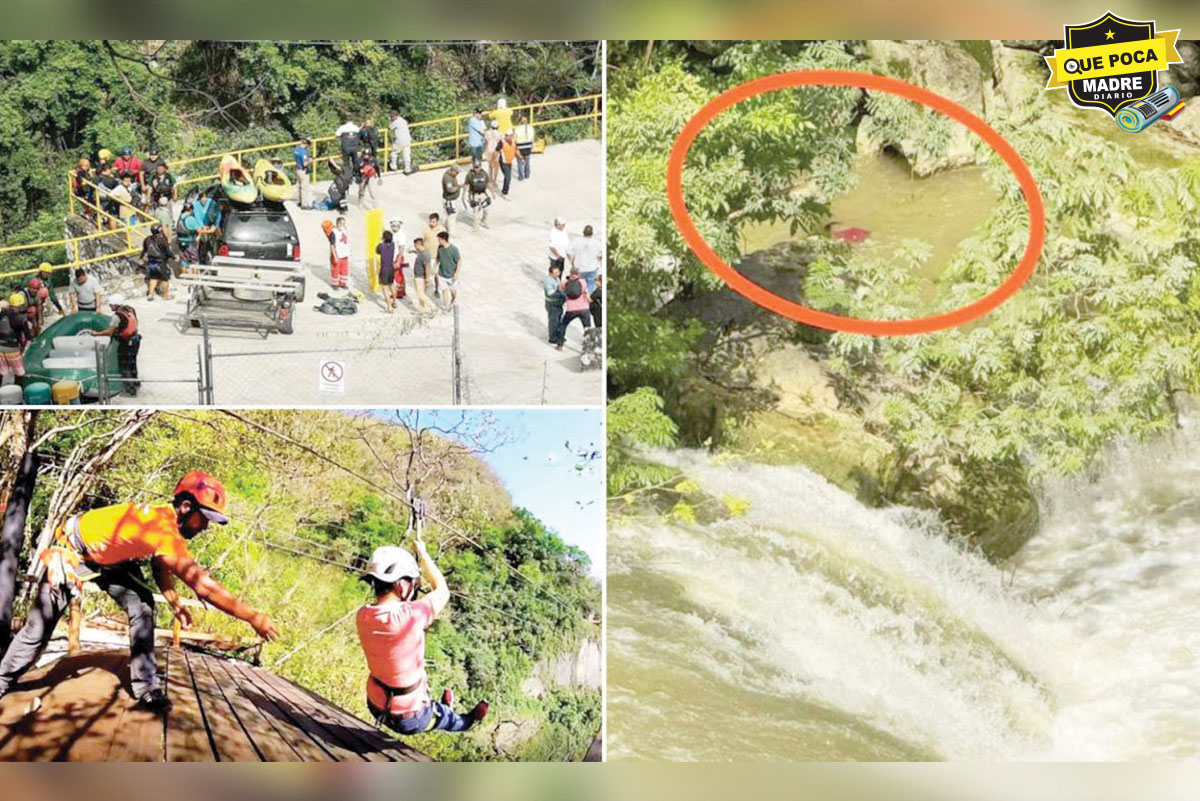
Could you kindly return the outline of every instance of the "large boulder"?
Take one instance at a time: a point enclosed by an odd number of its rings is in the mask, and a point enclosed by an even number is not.
[[[926,88],[952,100],[978,114],[983,114],[992,79],[992,48],[990,42],[920,41],[870,40],[867,44],[867,51],[875,67],[885,73]],[[907,160],[915,174],[925,176],[938,171],[975,164],[975,136],[962,125],[952,125],[949,143],[939,155],[932,155],[918,147],[915,137],[889,143],[880,141],[870,125],[859,125],[859,153],[877,152],[884,145],[895,147]]]
[[[990,116],[1016,122],[1027,120],[1036,112],[1040,101],[1045,99],[1045,88],[1050,74],[1043,56],[1029,50],[999,45],[993,48],[994,80],[987,110]]]

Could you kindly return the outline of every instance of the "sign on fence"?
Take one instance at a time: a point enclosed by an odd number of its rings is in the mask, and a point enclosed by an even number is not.
[[[326,394],[344,395],[346,391],[346,369],[345,362],[333,360],[322,360],[319,367],[319,392]]]

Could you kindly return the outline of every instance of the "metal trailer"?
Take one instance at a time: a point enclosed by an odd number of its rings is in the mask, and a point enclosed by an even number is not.
[[[264,339],[274,330],[288,335],[294,332],[294,316],[297,304],[304,294],[303,278],[274,275],[223,266],[200,265],[198,274],[181,276],[179,282],[190,289],[184,324],[198,329],[202,326],[249,329],[261,332]]]

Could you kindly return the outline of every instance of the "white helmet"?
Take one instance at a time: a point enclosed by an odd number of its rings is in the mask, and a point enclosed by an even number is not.
[[[380,546],[374,550],[365,570],[365,574],[384,582],[395,582],[405,578],[418,578],[421,574],[415,558],[409,551],[398,546]]]
[[[107,298],[107,305],[114,307],[125,305],[125,300],[123,296],[119,294],[115,294]]]

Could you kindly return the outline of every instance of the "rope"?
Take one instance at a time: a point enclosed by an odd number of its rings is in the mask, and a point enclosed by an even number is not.
[[[261,432],[274,436],[347,473],[393,499],[416,511],[414,502],[383,485],[305,444],[287,435],[269,428],[246,418],[232,410],[220,409],[221,413],[237,420]],[[484,550],[483,545],[458,528],[434,515],[425,515],[430,519],[435,521],[455,535],[469,542],[477,548]],[[571,606],[524,574],[516,567],[512,567],[513,572],[527,582],[535,589],[542,592],[568,610]]]

